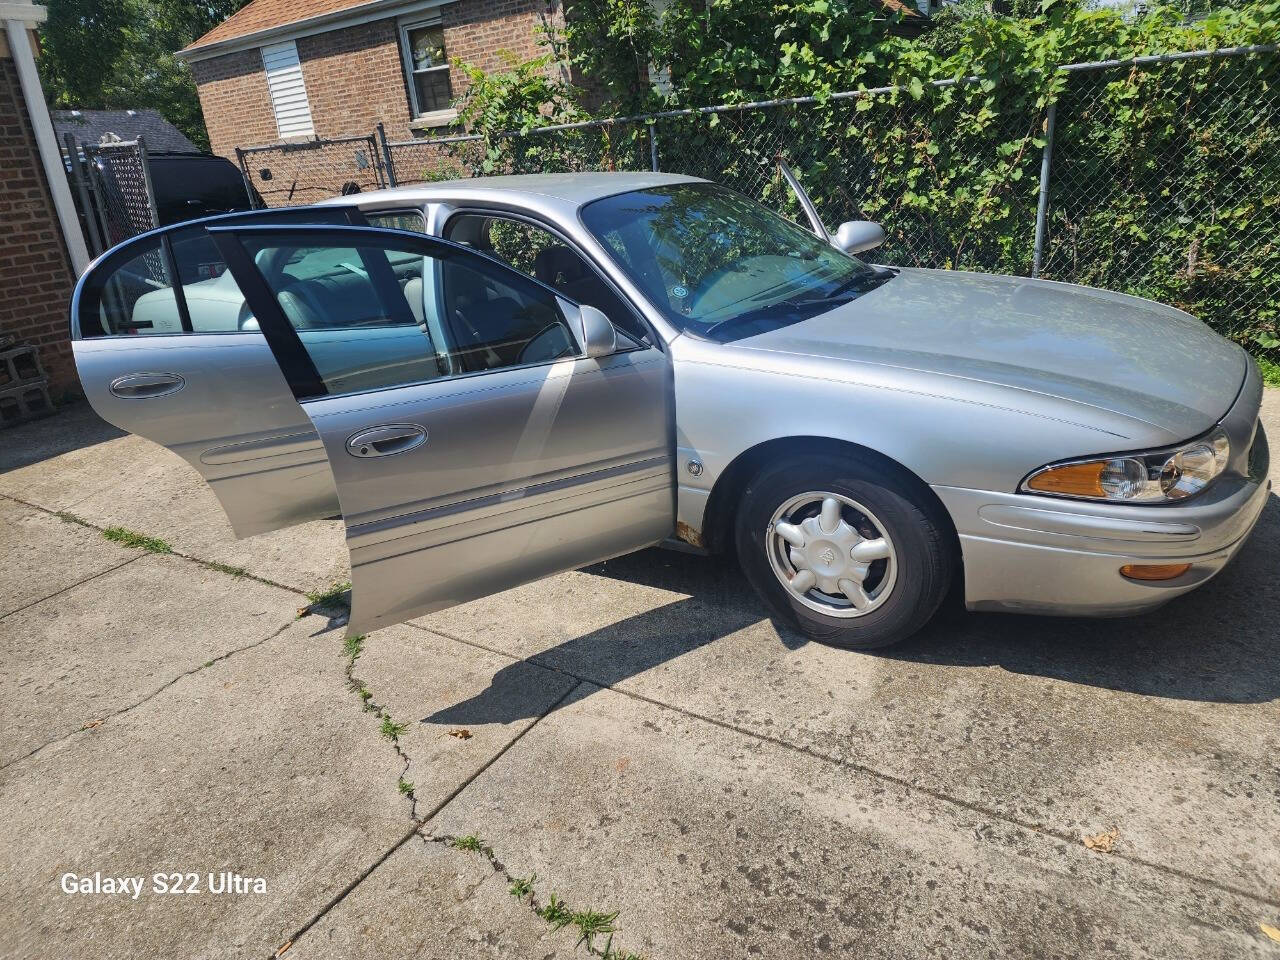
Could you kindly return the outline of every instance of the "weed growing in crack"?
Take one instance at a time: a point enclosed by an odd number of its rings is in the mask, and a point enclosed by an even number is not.
[[[510,894],[516,899],[521,900],[528,896],[532,895],[537,877],[535,873],[526,878],[514,878],[511,882],[509,889]]]
[[[394,742],[407,731],[409,727],[409,723],[398,723],[393,720],[390,715],[384,713],[382,716],[382,722],[380,728],[380,732],[382,736]]]
[[[373,695],[371,691],[364,685],[359,685],[357,689],[357,693],[362,702],[362,708],[366,711],[373,709],[371,703]]]
[[[161,539],[144,535],[123,527],[113,526],[102,531],[104,538],[128,547],[141,548],[157,554],[169,554],[173,552],[171,545]]]
[[[413,792],[414,788],[413,782],[409,781],[402,777],[398,780],[398,786],[399,792],[403,795],[409,795]]]
[[[345,655],[353,662],[361,656],[363,649],[365,639],[364,635],[347,636],[343,642],[343,647]]]
[[[614,925],[619,912],[605,913],[588,908],[587,910],[573,912],[570,922],[579,930],[579,938],[574,948],[586,944],[588,952],[597,953],[601,956],[608,956],[611,951],[611,938],[616,929]],[[604,953],[598,953],[595,944],[595,938],[606,935],[610,938]]]
[[[233,566],[214,561],[202,561],[204,565],[210,569],[238,578],[245,576],[248,572],[245,568]]]
[[[461,837],[455,838],[448,842],[451,846],[461,850],[480,853],[485,852],[489,849],[485,844],[483,840],[474,835],[469,835]]]
[[[558,931],[572,922],[573,914],[563,901],[559,899],[555,893],[551,893],[547,904],[537,911],[538,915],[550,924],[554,930]]]
[[[348,581],[342,581],[333,584],[324,590],[307,592],[306,597],[312,607],[328,608],[338,607],[345,608],[349,606],[349,601],[343,596],[351,590],[352,584]]]
[[[544,920],[554,933],[572,925],[579,934],[574,950],[584,946],[587,955],[605,960],[645,960],[640,954],[623,951],[612,946],[619,911],[605,912],[592,909],[574,910],[554,893],[550,893],[546,905],[539,906],[534,887],[537,877],[536,873],[524,878],[512,876],[496,858],[493,849],[475,834],[458,837],[427,836],[425,839],[458,849],[483,854],[493,869],[508,881],[510,894],[527,905],[534,914]]]

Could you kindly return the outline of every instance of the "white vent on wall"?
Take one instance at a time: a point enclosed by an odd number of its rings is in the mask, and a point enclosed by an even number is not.
[[[261,52],[274,114],[280,137],[285,138],[315,135],[313,123],[296,45],[293,41],[261,47]]]

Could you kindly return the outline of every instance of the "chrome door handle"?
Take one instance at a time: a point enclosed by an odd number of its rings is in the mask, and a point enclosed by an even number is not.
[[[351,455],[362,458],[388,456],[402,453],[424,444],[427,440],[427,432],[425,428],[414,424],[391,424],[365,429],[351,436],[346,443],[347,450]]]
[[[110,383],[109,389],[114,396],[126,399],[139,399],[160,397],[175,393],[185,387],[185,379],[178,374],[152,373],[141,373],[119,377]]]

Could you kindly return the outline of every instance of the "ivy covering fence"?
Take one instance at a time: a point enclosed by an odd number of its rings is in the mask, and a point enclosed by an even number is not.
[[[659,18],[648,4],[619,0],[576,0],[567,5],[569,26],[546,57],[488,75],[475,70],[459,107],[466,134],[383,145],[381,153],[391,183],[509,172],[660,169],[716,179],[800,219],[800,212],[776,169],[780,157],[795,169],[829,227],[849,218],[879,220],[889,238],[875,258],[904,265],[1002,272],[1090,284],[1165,301],[1193,313],[1263,358],[1280,359],[1280,70],[1280,3],[1247,4],[1188,19],[1184,10],[1157,9],[1139,18],[1050,0],[1027,17],[1003,17],[962,9],[919,38],[898,36],[862,7],[834,1],[673,0]],[[596,81],[588,98],[558,79],[551,62],[566,61]]]

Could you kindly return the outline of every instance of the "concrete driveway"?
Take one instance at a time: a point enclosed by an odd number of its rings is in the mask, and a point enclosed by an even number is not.
[[[804,957],[1280,957],[1280,498],[1273,496],[1255,536],[1223,576],[1152,616],[1115,622],[945,615],[909,644],[877,655],[840,652],[806,642],[767,619],[731,564],[652,550],[540,582],[343,645],[341,598],[307,599],[347,577],[340,525],[325,522],[238,542],[197,475],[169,452],[111,429],[82,407],[0,435],[0,846],[0,955],[7,957],[506,957],[539,960],[606,953],[617,958]],[[1272,437],[1280,437],[1280,393],[1268,391],[1264,411]],[[105,892],[119,877],[143,878],[139,894]]]

